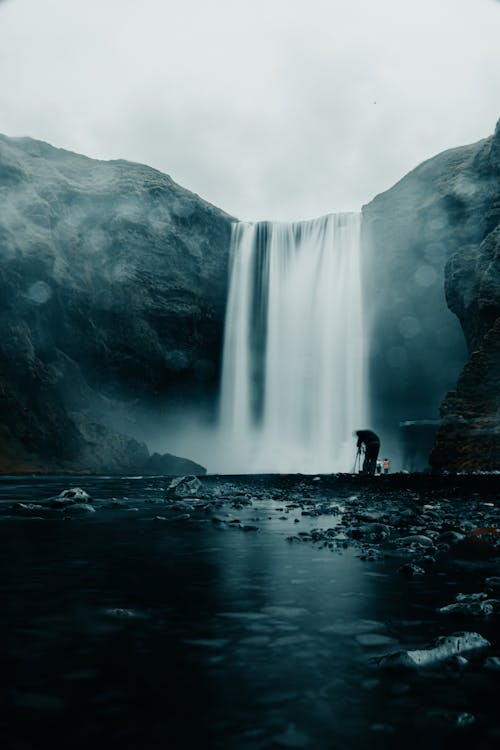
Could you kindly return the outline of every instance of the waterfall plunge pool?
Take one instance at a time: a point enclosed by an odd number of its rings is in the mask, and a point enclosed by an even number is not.
[[[498,553],[468,561],[444,552],[422,577],[407,578],[397,571],[406,558],[391,554],[362,560],[363,550],[385,548],[375,541],[355,541],[346,530],[376,521],[387,525],[392,536],[410,533],[408,523],[431,532],[443,524],[498,523],[495,478],[437,478],[391,477],[369,480],[358,477],[205,477],[196,498],[164,499],[168,478],[79,477],[5,477],[0,480],[0,554],[2,562],[2,735],[5,748],[32,748],[45,743],[81,748],[93,743],[132,748],[225,748],[251,750],[278,748],[421,748],[442,748],[466,741],[483,750],[497,745],[495,673],[485,669],[483,656],[472,657],[465,666],[439,664],[434,670],[385,673],[373,660],[387,652],[424,646],[434,638],[458,630],[477,630],[493,644],[487,655],[499,654],[496,617],[444,616],[436,612],[459,592],[483,591],[485,577],[498,575]],[[43,500],[66,488],[81,485],[94,497],[95,513],[48,509]]]

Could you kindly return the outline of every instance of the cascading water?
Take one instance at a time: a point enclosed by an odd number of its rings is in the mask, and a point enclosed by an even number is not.
[[[220,429],[223,445],[219,471],[240,473],[261,472],[304,473],[352,471],[356,444],[351,433],[366,424],[364,364],[359,247],[360,215],[346,212],[299,223],[237,223],[233,229],[230,287],[226,315],[220,407]]]

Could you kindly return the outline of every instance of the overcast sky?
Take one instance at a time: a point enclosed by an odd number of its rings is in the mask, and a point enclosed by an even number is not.
[[[356,210],[423,160],[444,149],[489,136],[500,116],[500,2],[493,0],[224,0],[0,0],[0,133],[27,135],[98,158],[124,158],[149,164],[171,175],[177,182],[241,219],[299,220],[338,210]]]

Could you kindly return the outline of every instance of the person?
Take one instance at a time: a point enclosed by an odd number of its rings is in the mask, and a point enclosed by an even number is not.
[[[380,439],[372,430],[358,430],[354,433],[358,436],[357,443],[358,451],[363,445],[365,449],[364,459],[361,473],[366,474],[375,474],[377,459],[380,448]]]
[[[388,458],[384,458],[383,463],[384,474],[388,474],[389,472],[389,470],[390,462]]]
[[[379,475],[383,472],[382,471],[383,465],[381,460],[379,459],[377,459],[376,464],[376,474]]]

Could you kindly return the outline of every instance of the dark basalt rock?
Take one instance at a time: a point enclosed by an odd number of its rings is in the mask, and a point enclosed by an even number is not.
[[[0,471],[44,470],[137,471],[150,460],[146,446],[128,437],[143,412],[149,409],[163,419],[171,403],[211,397],[217,386],[227,282],[227,263],[232,219],[153,168],[124,161],[100,162],[31,139],[0,136],[0,402]]]
[[[500,381],[499,333],[500,297],[500,122],[493,136],[474,144],[446,151],[420,165],[389,190],[363,208],[363,246],[366,266],[365,293],[367,319],[372,322],[369,357],[373,424],[381,435],[384,451],[397,456],[401,442],[407,443],[403,463],[407,469],[426,469],[434,438],[436,442],[430,461],[433,469],[464,470],[500,468],[500,446],[498,424]],[[436,435],[440,404],[448,391],[440,412],[443,421]]]
[[[437,435],[435,446],[431,455],[431,462],[434,468],[458,471],[479,470],[495,470],[500,468],[500,214],[500,186],[498,197],[492,209],[497,225],[479,246],[470,246],[452,256],[446,267],[446,293],[449,306],[457,315],[465,333],[470,354],[456,387],[447,394],[441,406],[442,424]],[[493,147],[500,145],[500,127],[498,125],[491,153],[496,154]],[[497,165],[500,184],[500,161]]]
[[[206,473],[206,468],[190,460],[169,454],[163,454],[153,453],[147,460],[142,469],[141,473],[145,475],[170,475],[187,474],[202,475]]]

